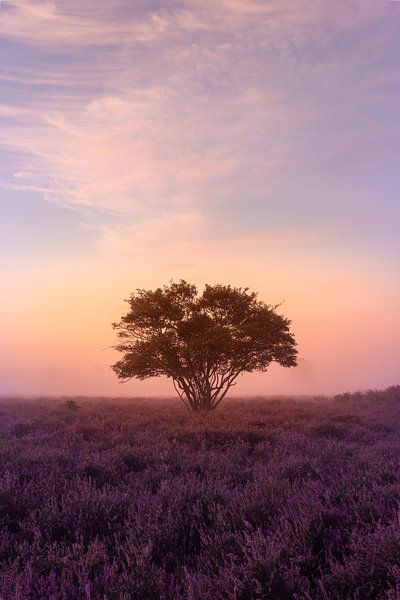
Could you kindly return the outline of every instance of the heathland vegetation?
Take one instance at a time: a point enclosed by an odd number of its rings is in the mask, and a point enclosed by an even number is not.
[[[400,594],[400,386],[385,391],[342,395],[332,399],[282,399],[226,400],[213,415],[188,412],[178,401],[50,399],[0,401],[0,597],[9,600],[210,600],[313,599],[396,600]]]

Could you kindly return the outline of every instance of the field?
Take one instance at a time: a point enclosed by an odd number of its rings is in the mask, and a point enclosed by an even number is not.
[[[5,600],[75,600],[146,600],[377,599],[400,599],[400,386],[380,392],[339,396],[335,398],[226,400],[216,412],[206,416],[190,414],[176,401],[75,399],[81,408],[75,410],[62,399],[6,400],[0,401],[0,597]]]

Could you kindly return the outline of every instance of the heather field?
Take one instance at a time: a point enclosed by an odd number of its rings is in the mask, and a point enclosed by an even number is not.
[[[0,597],[5,600],[74,600],[148,600],[377,599],[395,600],[400,597],[400,386],[379,392],[310,399],[274,399],[228,400],[208,416],[188,413],[177,401],[75,399],[81,408],[75,410],[62,399],[5,400],[0,401],[0,561]]]

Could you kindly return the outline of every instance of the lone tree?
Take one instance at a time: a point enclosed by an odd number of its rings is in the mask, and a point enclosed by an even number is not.
[[[247,288],[239,288],[223,285],[206,285],[202,294],[198,296],[197,287],[182,280],[152,291],[143,289],[136,290],[127,301],[130,307],[129,312],[113,325],[120,340],[115,349],[125,355],[112,366],[119,379],[125,381],[135,378],[142,380],[163,375],[172,379],[175,389],[187,408],[196,411],[212,410],[217,408],[241,372],[265,371],[273,360],[285,367],[296,366],[296,343],[289,329],[290,321],[275,312],[277,306],[269,306],[257,299],[257,294],[249,292]]]

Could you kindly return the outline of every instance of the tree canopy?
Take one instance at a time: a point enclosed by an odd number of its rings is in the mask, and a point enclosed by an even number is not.
[[[285,367],[296,366],[296,342],[290,330],[290,321],[276,312],[277,306],[270,306],[259,300],[256,293],[249,292],[248,288],[238,288],[227,285],[206,285],[202,294],[198,294],[196,286],[185,281],[181,281],[153,290],[137,289],[127,301],[130,307],[129,312],[113,325],[120,341],[114,348],[123,354],[123,358],[112,366],[119,379],[125,381],[135,378],[142,380],[152,377],[166,376],[172,379],[175,389],[187,408],[197,411],[215,409],[235,383],[238,376],[243,372],[266,371],[271,362],[275,361]]]

